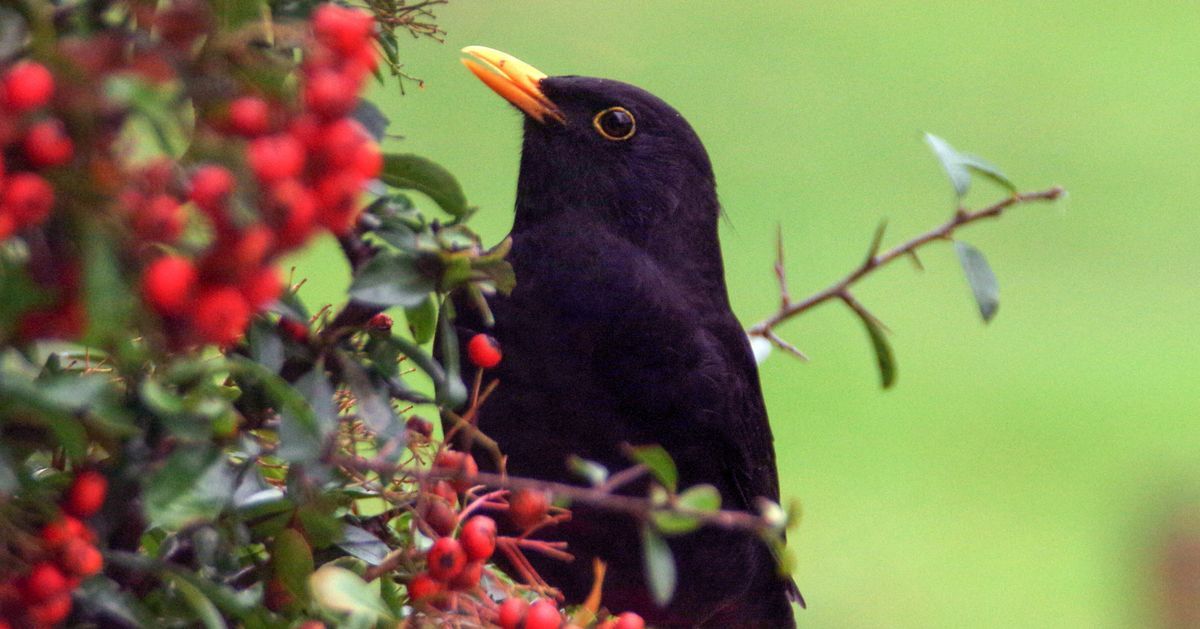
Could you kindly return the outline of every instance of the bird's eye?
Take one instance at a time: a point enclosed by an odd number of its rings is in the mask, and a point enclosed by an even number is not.
[[[618,141],[626,140],[632,137],[636,130],[636,123],[634,117],[627,109],[620,107],[612,107],[601,111],[593,119],[593,126],[600,135],[609,140]]]

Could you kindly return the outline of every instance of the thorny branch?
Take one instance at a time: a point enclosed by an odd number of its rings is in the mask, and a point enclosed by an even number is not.
[[[1064,192],[1063,188],[1056,186],[1042,191],[1015,194],[983,209],[972,211],[960,209],[945,223],[881,254],[879,250],[883,226],[877,230],[866,259],[856,268],[830,286],[799,301],[791,301],[784,270],[782,238],[778,240],[778,254],[774,269],[780,286],[781,305],[778,311],[749,328],[748,334],[764,338],[783,350],[803,358],[804,354],[778,336],[774,329],[784,322],[827,301],[840,300],[860,317],[884,328],[879,320],[854,297],[851,287],[869,274],[899,258],[908,256],[918,263],[917,250],[933,241],[950,240],[958,229],[981,220],[1000,217],[1008,208],[1025,203],[1057,200]]]

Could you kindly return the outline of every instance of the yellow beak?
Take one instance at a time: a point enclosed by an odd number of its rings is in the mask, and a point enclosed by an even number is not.
[[[468,46],[461,51],[473,59],[461,59],[464,65],[491,89],[530,116],[543,124],[548,118],[564,123],[564,118],[560,111],[543,93],[539,84],[547,75],[526,63],[506,53],[482,46]]]

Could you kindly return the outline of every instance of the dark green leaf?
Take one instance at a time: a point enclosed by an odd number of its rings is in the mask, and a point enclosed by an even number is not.
[[[263,318],[256,318],[251,324],[246,337],[251,358],[273,372],[278,373],[284,363],[285,353],[283,342],[279,336],[274,325]]]
[[[357,273],[350,288],[350,296],[359,301],[381,307],[401,306],[406,307],[419,305],[436,287],[435,278],[423,273],[412,256],[401,254],[380,254],[375,256]]]
[[[670,601],[673,596],[677,581],[676,566],[670,548],[660,535],[648,526],[644,526],[642,530],[643,551],[644,555],[646,580],[649,585],[653,599],[661,607],[665,607]]]
[[[19,486],[16,463],[3,444],[0,444],[0,496],[12,495]]]
[[[977,249],[963,241],[955,241],[954,246],[965,275],[977,303],[981,316],[985,323],[990,321],[996,314],[999,304],[999,289],[997,280],[984,255]]]
[[[360,123],[377,142],[382,141],[390,122],[387,116],[373,103],[364,99],[359,99],[357,105],[350,115],[354,119]]]
[[[407,325],[414,341],[419,344],[425,344],[432,340],[436,331],[437,319],[437,305],[432,296],[427,296],[425,300],[415,306],[404,308]]]
[[[389,403],[389,399],[380,393],[385,389],[381,383],[375,382],[361,366],[346,354],[340,352],[336,354],[343,379],[350,388],[355,398],[359,416],[377,436],[384,439],[403,438],[405,433]]]
[[[84,292],[88,327],[85,340],[89,345],[103,345],[107,342],[129,334],[129,321],[135,301],[128,288],[128,284],[121,275],[116,253],[113,249],[111,239],[98,234],[82,239],[84,258]],[[93,225],[92,229],[100,230],[100,225]]]
[[[308,598],[308,580],[314,569],[312,550],[302,534],[294,528],[286,528],[276,535],[271,548],[271,564],[273,576],[281,581],[291,594],[303,600]]]
[[[466,402],[468,393],[461,376],[459,346],[457,336],[451,320],[451,308],[447,300],[439,310],[439,334],[441,357],[444,373],[441,380],[434,378],[437,389],[436,395],[439,402],[449,408],[457,408]]]
[[[875,353],[881,377],[882,386],[885,390],[894,384],[896,376],[896,366],[891,348],[882,329],[870,317],[860,316],[861,320],[866,328]]]
[[[332,515],[331,510],[325,505],[318,503],[309,503],[302,506],[297,512],[297,516],[306,536],[311,542],[314,548],[322,549],[333,545],[337,539],[341,538],[344,525],[341,521]]]
[[[656,445],[635,446],[629,449],[630,456],[633,460],[646,466],[659,483],[672,493],[676,492],[678,480],[678,473],[674,462],[669,454],[660,446]]]
[[[333,389],[326,376],[322,363],[318,362],[313,368],[296,381],[294,390],[287,386],[288,394],[302,396],[298,404],[294,399],[281,410],[280,437],[281,445],[278,456],[293,463],[309,463],[319,458],[329,434],[336,428],[338,419],[332,401]]]
[[[144,494],[146,516],[151,524],[169,529],[177,529],[197,520],[214,520],[230,502],[235,486],[234,472],[218,450],[193,447],[179,447],[171,454],[164,466],[151,476],[146,483]]]
[[[409,154],[387,154],[384,159],[384,168],[380,178],[388,185],[395,188],[416,190],[427,195],[449,214],[456,217],[466,214],[470,209],[460,185],[450,172],[439,165],[425,158]]]
[[[973,155],[961,153],[940,137],[927,133],[925,140],[941,163],[950,179],[958,197],[965,196],[971,184],[971,171],[980,174],[990,179],[1010,192],[1016,192],[1016,187],[999,169],[985,160]]]
[[[170,576],[166,578],[182,596],[196,614],[201,624],[208,629],[225,629],[227,626],[218,609],[208,597],[191,583],[175,576]]]
[[[358,558],[371,565],[377,565],[382,562],[391,550],[386,544],[373,534],[359,527],[351,525],[343,525],[341,538],[334,544],[351,555]]]

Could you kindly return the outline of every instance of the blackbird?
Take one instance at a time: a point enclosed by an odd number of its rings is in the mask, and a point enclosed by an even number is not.
[[[472,45],[463,63],[477,76],[526,115],[509,259],[517,277],[513,292],[488,298],[496,322],[490,331],[465,301],[458,306],[457,332],[463,347],[473,334],[486,330],[499,341],[505,360],[490,373],[500,384],[480,410],[477,426],[500,445],[510,474],[578,484],[566,461],[574,454],[616,470],[630,466],[627,445],[659,444],[677,463],[680,488],[705,482],[719,489],[724,509],[755,510],[758,497],[779,501],[779,489],[773,440],[748,339],[729,306],[718,236],[719,206],[711,164],[699,137],[676,110],[650,93],[619,81],[573,76],[550,77],[506,53]],[[711,527],[667,539],[677,564],[678,585],[666,608],[654,603],[644,577],[640,524],[631,518],[576,504],[571,522],[539,531],[539,538],[567,541],[576,561],[567,563],[530,553],[535,569],[572,602],[582,602],[592,585],[594,556],[608,563],[602,602],[608,609],[636,611],[654,626],[794,627],[791,601],[803,603],[791,579],[780,575],[772,550],[754,535]],[[484,467],[493,458],[477,448],[476,457]],[[645,496],[646,483],[626,488]]]

